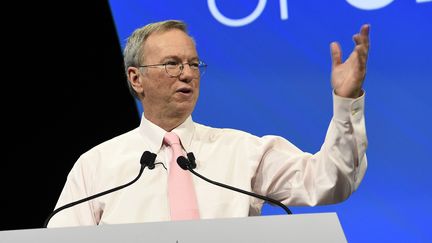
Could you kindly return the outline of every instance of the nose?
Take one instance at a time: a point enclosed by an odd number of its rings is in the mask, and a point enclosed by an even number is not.
[[[183,82],[189,83],[190,82],[194,79],[196,75],[194,74],[194,70],[187,64],[183,64],[181,67],[180,65],[181,73],[179,77],[179,80]]]

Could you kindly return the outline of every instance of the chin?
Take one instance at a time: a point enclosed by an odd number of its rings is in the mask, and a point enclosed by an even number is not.
[[[183,104],[178,106],[177,106],[175,110],[176,110],[176,113],[180,116],[188,117],[193,111],[194,107],[194,105],[188,104],[189,105]]]

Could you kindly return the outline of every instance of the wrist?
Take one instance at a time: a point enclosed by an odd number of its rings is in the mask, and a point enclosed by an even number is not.
[[[348,98],[355,99],[362,96],[364,92],[362,89],[355,90],[351,92],[341,92],[336,89],[335,88],[334,92],[336,95],[344,98]]]

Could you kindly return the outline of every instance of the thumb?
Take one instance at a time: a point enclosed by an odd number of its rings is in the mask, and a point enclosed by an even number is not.
[[[332,66],[333,68],[338,65],[342,63],[342,52],[340,47],[338,43],[336,42],[332,42],[330,45],[331,56],[332,60]]]

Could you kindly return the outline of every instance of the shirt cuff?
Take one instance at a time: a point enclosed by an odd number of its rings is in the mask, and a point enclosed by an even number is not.
[[[358,119],[362,117],[363,117],[364,111],[364,105],[365,93],[363,89],[362,91],[362,95],[359,97],[354,99],[352,98],[347,98],[339,96],[335,94],[334,89],[333,91],[333,118],[342,121],[350,121],[353,119],[351,118]]]

